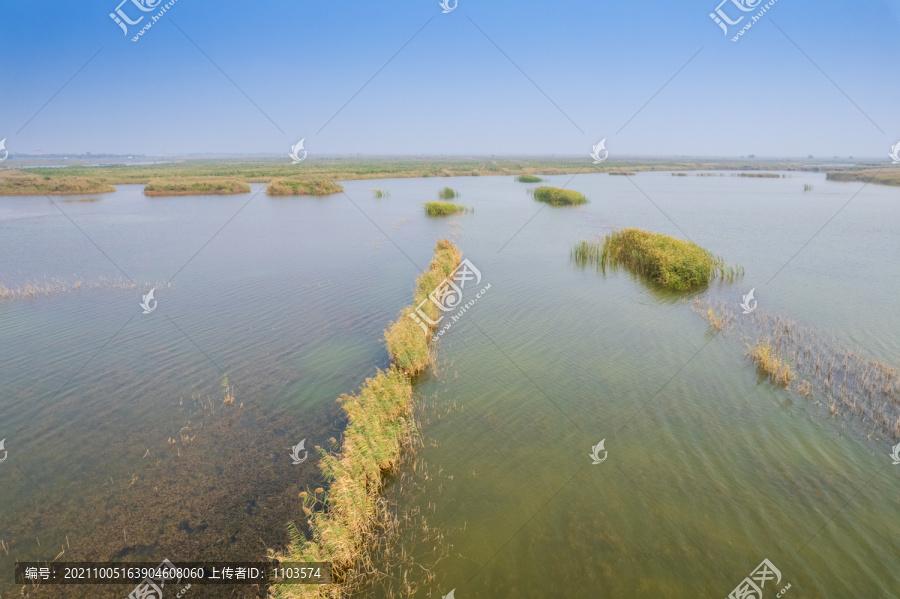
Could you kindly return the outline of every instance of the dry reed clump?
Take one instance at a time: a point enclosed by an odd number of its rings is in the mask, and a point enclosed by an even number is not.
[[[707,284],[711,279],[719,277],[729,281],[744,273],[742,268],[727,265],[722,258],[715,255],[695,243],[678,239],[670,236],[634,228],[626,228],[609,234],[601,241],[582,241],[572,249],[571,254],[577,263],[583,266],[593,264],[605,271],[608,266],[614,268],[623,265],[634,272],[645,275],[663,286],[678,291],[683,291]]]
[[[334,585],[285,585],[275,589],[275,596],[289,598],[342,597],[347,580],[353,579],[353,568],[363,563],[379,520],[379,497],[385,475],[395,472],[404,448],[410,445],[416,434],[411,376],[422,371],[428,365],[430,335],[408,316],[415,306],[403,309],[400,317],[384,334],[393,364],[388,370],[378,370],[376,376],[369,378],[355,395],[344,395],[338,399],[349,419],[338,454],[332,455],[318,447],[324,477],[332,483],[327,494],[321,489],[302,495],[304,512],[311,532],[310,539],[289,524],[292,542],[284,559],[288,561],[331,562]],[[458,248],[446,240],[439,240],[435,248],[435,254],[428,268],[417,280],[414,300],[418,306],[459,264],[462,258]],[[423,306],[424,311],[436,316]]]
[[[749,355],[752,361],[761,369],[769,375],[770,380],[788,389],[791,380],[795,377],[788,362],[780,358],[766,341],[760,340],[757,344],[749,349]]]

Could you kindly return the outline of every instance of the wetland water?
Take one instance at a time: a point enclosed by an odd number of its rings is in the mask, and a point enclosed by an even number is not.
[[[430,478],[418,486],[386,489],[401,511],[421,505],[450,550],[417,596],[498,597],[725,597],[765,558],[780,570],[786,597],[897,597],[900,574],[900,470],[887,456],[893,442],[848,419],[831,419],[810,399],[774,387],[750,364],[738,339],[713,335],[680,294],[663,291],[622,270],[604,275],[570,261],[570,245],[614,228],[634,226],[690,239],[746,269],[745,277],[700,292],[735,304],[754,286],[760,307],[836,335],[880,361],[900,365],[900,281],[890,275],[900,260],[900,188],[868,186],[791,261],[792,257],[863,185],[825,181],[824,174],[790,173],[779,179],[645,175],[578,175],[567,184],[592,200],[587,206],[542,208],[513,177],[399,179],[345,182],[346,193],[372,218],[372,222],[342,195],[288,198],[246,195],[146,198],[138,186],[124,186],[94,202],[57,202],[68,218],[44,197],[0,198],[0,283],[10,287],[45,278],[173,280],[155,292],[158,308],[145,315],[138,306],[145,289],[86,289],[0,302],[0,434],[10,455],[0,466],[0,536],[10,552],[0,551],[0,596],[11,595],[14,560],[88,560],[171,561],[256,559],[286,543],[285,523],[302,514],[298,492],[320,484],[313,452],[304,464],[291,464],[291,445],[329,445],[345,424],[336,400],[389,363],[381,332],[411,298],[412,287],[440,236],[456,242],[492,287],[440,340],[438,373],[421,377],[417,385],[427,414],[420,453]],[[448,185],[475,211],[441,220],[426,217],[421,206]],[[95,587],[54,587],[38,597],[101,596]],[[603,438],[609,459],[593,466],[587,453]],[[386,597],[396,582],[365,588],[359,596]],[[223,370],[234,387],[235,404],[223,405]],[[554,176],[548,185],[564,186],[572,176]],[[390,191],[388,198],[373,198],[374,187]]]

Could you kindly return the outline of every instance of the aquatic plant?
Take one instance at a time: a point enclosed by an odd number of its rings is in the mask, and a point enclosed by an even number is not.
[[[449,187],[444,187],[440,192],[439,190],[438,196],[442,199],[446,200],[447,199],[452,199],[460,195],[455,190]]]
[[[408,316],[461,262],[459,249],[447,240],[438,240],[430,267],[417,279],[413,305],[406,307],[384,335],[393,364],[386,370],[378,370],[375,376],[368,379],[355,395],[343,395],[339,399],[349,423],[344,432],[339,454],[333,455],[319,447],[320,467],[326,479],[331,483],[328,491],[318,487],[313,493],[301,492],[302,510],[307,519],[311,538],[307,538],[293,523],[287,524],[291,542],[284,560],[306,562],[331,562],[335,585],[286,585],[275,589],[276,597],[343,597],[342,585],[364,558],[376,527],[379,496],[384,477],[396,471],[403,448],[410,445],[416,432],[412,383],[411,377],[429,364],[429,346],[434,327],[425,320],[426,331]],[[437,314],[423,306],[430,320],[436,320]]]
[[[804,184],[804,191],[811,191],[815,188],[810,184]]]
[[[310,195],[328,195],[341,192],[344,188],[341,185],[325,179],[302,180],[280,179],[271,182],[267,185],[266,190],[267,195],[273,196]]]
[[[622,265],[637,273],[649,276],[653,280],[666,287],[678,291],[688,290],[706,284],[712,279],[718,277],[730,281],[743,274],[743,268],[726,264],[723,259],[694,243],[665,235],[632,228],[611,232],[603,241],[582,241],[574,246],[571,255],[579,265],[593,264],[602,269]]]
[[[428,202],[424,205],[426,214],[429,216],[445,216],[469,211],[467,207],[463,205],[449,202],[435,202]]]
[[[764,340],[759,340],[753,347],[748,348],[748,354],[752,362],[756,364],[762,370],[768,374],[770,380],[784,387],[789,387],[790,382],[795,376],[788,362],[777,355],[768,342]]]
[[[831,333],[808,324],[803,324],[757,308],[752,318],[743,318],[736,303],[696,298],[691,307],[692,311],[708,319],[711,310],[723,324],[725,335],[737,334],[742,340],[755,339],[755,345],[747,355],[755,362],[763,361],[765,371],[772,369],[778,372],[771,360],[778,359],[790,368],[790,377],[802,378],[796,389],[799,394],[812,399],[815,405],[827,405],[829,416],[854,418],[871,426],[871,434],[891,436],[895,440],[900,439],[900,379],[897,368],[869,357],[861,350],[852,348]],[[783,374],[772,381],[785,385]]]
[[[544,181],[542,178],[534,175],[521,175],[516,178],[516,181],[524,183],[536,183]]]
[[[576,205],[583,204],[588,202],[584,195],[576,191],[546,186],[542,186],[535,189],[533,193],[536,200],[556,206],[565,205]]]
[[[377,188],[373,190],[374,196],[376,198],[385,198],[390,196],[389,192],[385,190],[379,189],[378,190]]]
[[[249,185],[242,181],[231,179],[209,178],[205,179],[187,179],[157,180],[147,184],[144,188],[144,195],[156,197],[182,195],[223,195],[247,193],[251,191]]]

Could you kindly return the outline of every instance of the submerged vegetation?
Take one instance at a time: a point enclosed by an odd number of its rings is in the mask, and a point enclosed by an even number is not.
[[[396,471],[403,449],[410,445],[416,433],[413,411],[412,376],[423,371],[430,363],[430,342],[435,328],[425,321],[424,328],[410,316],[432,290],[460,264],[460,251],[448,240],[440,240],[435,247],[435,254],[428,268],[417,280],[413,304],[402,311],[399,318],[384,333],[392,363],[388,370],[378,370],[355,395],[343,395],[338,399],[349,420],[338,454],[333,455],[320,448],[322,472],[331,484],[329,490],[318,489],[313,493],[300,493],[311,539],[292,524],[287,525],[293,540],[284,559],[293,562],[332,562],[334,585],[293,585],[276,589],[277,597],[344,597],[343,583],[352,578],[352,570],[362,564],[376,527],[379,497],[385,476]],[[423,309],[431,321],[437,319],[437,306],[427,307],[427,301]]]
[[[444,187],[438,194],[439,198],[446,200],[455,198],[459,195],[457,191],[449,187]]]
[[[795,377],[788,362],[780,357],[767,341],[763,340],[759,340],[754,346],[748,348],[748,354],[752,362],[767,374],[772,382],[787,388]]]
[[[544,181],[542,178],[534,175],[529,175],[521,175],[516,178],[516,181],[524,183],[536,183]]]
[[[103,277],[92,280],[84,280],[80,278],[69,280],[54,277],[40,281],[29,281],[21,285],[10,287],[0,284],[0,300],[13,300],[30,299],[48,295],[72,292],[84,289],[108,289],[131,290],[141,288],[147,289],[152,288],[160,289],[165,288],[171,288],[171,283],[161,282],[153,283],[141,281],[134,281],[123,278],[110,279]]]
[[[583,204],[588,202],[584,195],[576,191],[546,186],[542,186],[534,189],[534,198],[539,201],[547,203],[554,206],[567,205],[576,205]]]
[[[900,439],[900,377],[896,368],[867,356],[860,350],[851,348],[832,334],[821,331],[811,325],[802,324],[759,309],[754,311],[752,319],[742,315],[735,302],[713,301],[697,298],[692,303],[692,311],[704,317],[712,327],[728,335],[735,335],[748,346],[747,356],[770,377],[772,382],[809,398],[816,405],[826,408],[830,416],[852,418],[870,425],[872,433],[887,435],[895,440]],[[791,389],[790,381],[799,380],[795,389]]]
[[[615,268],[621,264],[634,272],[647,276],[665,287],[678,291],[689,290],[706,284],[712,279],[719,277],[729,281],[743,274],[743,268],[726,265],[724,260],[696,244],[666,235],[633,228],[628,228],[608,234],[603,241],[582,241],[574,247],[571,253],[576,262],[582,266],[592,264],[605,271],[607,266]]]
[[[428,216],[445,216],[465,212],[469,210],[465,205],[448,202],[436,202],[428,202],[424,205],[425,211]]]
[[[282,196],[327,195],[342,192],[344,188],[341,185],[325,179],[302,180],[290,179],[280,179],[271,182],[267,185],[266,190],[267,195],[274,196]]]
[[[147,184],[144,189],[144,194],[148,196],[202,195],[222,195],[247,193],[251,192],[249,184],[237,180],[231,179],[205,178],[207,179],[180,179],[155,181]]]
[[[379,189],[378,190],[377,188],[373,190],[373,194],[375,198],[385,198],[390,196],[389,192],[385,190]]]

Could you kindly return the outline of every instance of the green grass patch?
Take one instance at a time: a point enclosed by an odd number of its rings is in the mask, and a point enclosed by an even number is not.
[[[543,178],[533,175],[521,175],[516,178],[516,181],[523,183],[538,183],[543,181]]]
[[[446,216],[466,212],[469,210],[466,206],[459,204],[448,202],[428,202],[424,205],[425,211],[428,216]]]
[[[534,198],[539,201],[547,203],[554,206],[583,204],[588,202],[584,195],[576,191],[546,186],[542,186],[534,189]]]
[[[301,180],[282,179],[270,182],[267,186],[266,191],[267,195],[274,196],[294,196],[311,195],[315,196],[326,195],[342,192],[344,188],[340,185],[329,180]]]
[[[446,187],[439,191],[438,195],[442,200],[452,199],[459,196],[457,191],[449,187]]]
[[[374,197],[379,199],[389,197],[390,195],[388,191],[375,188],[373,192]]]
[[[667,235],[629,228],[608,234],[603,241],[581,241],[572,250],[572,256],[580,265],[595,264],[605,272],[606,267],[616,268],[621,265],[634,272],[645,275],[663,286],[676,291],[685,291],[707,284],[711,279],[719,277],[729,281],[744,273],[742,268],[727,265],[722,258],[715,255],[695,243],[678,239]]]
[[[204,179],[198,180],[182,179],[153,181],[144,187],[144,194],[148,196],[202,195],[223,195],[249,193],[251,188],[247,183],[232,179]]]

